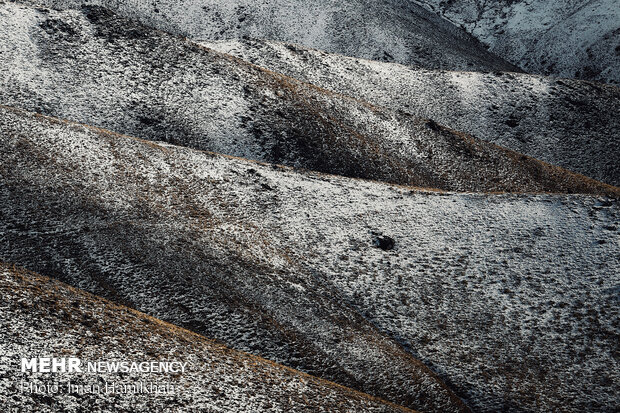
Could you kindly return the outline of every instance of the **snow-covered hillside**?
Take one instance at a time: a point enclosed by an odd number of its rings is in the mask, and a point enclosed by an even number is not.
[[[409,410],[250,355],[235,351],[193,333],[39,275],[0,262],[0,335],[0,399],[3,411],[24,413],[49,411],[60,412],[108,411],[134,413],[138,411],[195,411],[219,413],[295,412],[405,412]],[[26,355],[66,356],[68,354],[83,361],[128,362],[169,361],[186,364],[184,374],[117,373],[93,374],[66,373],[48,374],[20,372],[19,360]],[[39,386],[58,386],[58,393],[52,397],[20,389],[24,384]],[[155,397],[150,393],[132,391],[124,392],[122,385],[130,389],[137,383],[160,385],[161,391]],[[117,390],[113,396],[103,394],[106,385]],[[70,382],[74,387],[72,395],[66,390]],[[81,386],[82,394],[76,395],[77,386]]]
[[[271,244],[257,224],[234,216],[243,210],[243,201],[256,202],[259,209],[268,209],[273,200],[265,202],[256,196],[276,190],[257,171],[273,169],[252,162],[150,143],[21,112],[3,109],[0,117],[1,199],[0,258],[35,270],[220,341],[233,347],[408,407],[424,410],[466,411],[463,405],[430,370],[341,301],[341,295],[310,271],[289,260],[290,253],[285,244]],[[243,185],[237,188],[221,185],[230,178]],[[31,201],[33,197],[42,202],[34,210]],[[231,161],[232,170],[224,167]]]
[[[620,205],[615,199],[573,195],[486,195],[424,192],[385,184],[294,170],[121,136],[4,108],[1,119],[0,258],[44,273],[219,340],[236,349],[249,351],[405,406],[430,411],[455,411],[463,408],[439,380],[413,357],[423,360],[477,411],[520,410],[608,411],[620,390],[618,358],[613,353],[618,341],[618,284],[620,280]]]
[[[432,68],[483,70],[519,70],[514,66],[490,53],[476,40],[464,31],[416,4],[400,0],[377,1],[373,0],[316,0],[312,1],[290,0],[256,1],[252,0],[56,0],[34,0],[21,2],[45,5],[58,8],[80,8],[83,4],[103,6],[126,17],[140,21],[150,26],[196,39],[211,40],[234,39],[246,36],[297,43],[338,53],[379,60],[386,60]]]
[[[598,81],[620,85],[620,3],[616,0],[457,0],[409,0],[413,3],[423,5],[458,25],[462,26],[484,43],[490,46],[490,51],[518,65],[529,72]]]
[[[288,44],[251,39],[209,42],[204,45],[241,58],[258,65],[342,94],[362,99],[374,104],[432,119],[453,129],[472,134],[477,137],[616,186],[620,185],[620,91],[617,87],[566,79],[556,79],[524,74],[498,72],[487,74],[476,72],[431,71],[395,64],[352,58]]]
[[[350,98],[265,70],[229,56],[206,49],[186,40],[136,24],[97,7],[62,12],[7,3],[0,7],[0,102],[44,114],[72,120],[147,139],[156,140],[248,158],[348,176],[380,180],[395,183],[459,191],[485,191],[588,193],[618,193],[617,189],[443,127],[431,121]]]
[[[592,81],[620,82],[618,3],[611,0],[460,0],[260,0],[0,0],[0,411],[109,411],[292,412],[616,412],[620,403],[620,140],[620,88]],[[43,384],[75,377],[19,373],[18,358],[67,354],[88,359],[103,354],[111,361],[130,358],[188,361],[190,372],[166,378],[177,388],[172,397],[135,394],[66,396],[19,391],[20,378]],[[91,385],[109,379],[133,383],[144,375],[76,375],[75,379]],[[556,76],[527,75],[494,52],[532,71]],[[489,45],[490,52],[465,29]]]

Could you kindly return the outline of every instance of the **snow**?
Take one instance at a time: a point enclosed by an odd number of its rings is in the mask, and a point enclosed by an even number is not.
[[[490,46],[491,51],[529,72],[567,77],[573,77],[615,84],[620,83],[620,63],[616,50],[620,43],[618,32],[620,19],[620,8],[616,0],[561,0],[557,1],[535,0],[509,0],[495,1],[469,0],[457,2],[446,2],[438,0],[414,0],[414,2],[430,9],[458,25],[462,25],[478,39]]]
[[[423,192],[410,188],[294,170],[167,145],[165,151],[153,144],[5,110],[2,123],[13,131],[0,147],[6,166],[16,173],[3,175],[0,230],[3,259],[55,276],[95,293],[129,303],[140,310],[244,350],[399,403],[423,410],[459,409],[435,378],[411,356],[421,359],[477,411],[495,411],[517,406],[522,409],[600,410],[613,404],[618,390],[618,360],[612,355],[618,332],[617,284],[620,271],[620,211],[617,200],[580,195],[494,195]],[[393,237],[396,249],[386,252],[373,246],[373,232]],[[86,162],[64,149],[77,143],[96,158]],[[434,408],[417,399],[420,392],[432,397]],[[66,265],[68,258],[80,263],[79,270]],[[88,178],[96,171],[102,171],[98,181]],[[14,226],[27,221],[27,230]]]
[[[367,101],[373,104],[432,119],[453,129],[469,133],[477,137],[613,185],[620,184],[620,148],[617,138],[620,122],[617,109],[620,105],[620,91],[616,87],[598,85],[588,82],[512,73],[487,74],[474,72],[431,71],[390,63],[361,60],[281,43],[250,39],[203,43],[205,46],[233,55],[258,65],[339,93]]]
[[[493,55],[462,30],[417,5],[397,0],[382,1],[354,0],[345,2],[332,0],[301,1],[297,0],[274,0],[258,2],[251,0],[158,0],[146,2],[141,0],[20,0],[27,4],[40,4],[59,9],[80,8],[83,4],[103,6],[125,17],[137,20],[149,26],[191,38],[211,41],[237,39],[246,36],[288,42],[348,55],[379,60],[384,59],[431,68],[484,70],[517,70],[514,66]]]
[[[439,189],[463,191],[555,192],[611,194],[616,189],[439,126],[425,119],[330,92],[297,80],[273,73],[226,55],[203,48],[189,41],[118,18],[103,9],[87,8],[76,11],[56,11],[8,3],[0,6],[9,16],[13,9],[26,10],[39,23],[6,36],[32,42],[43,67],[49,68],[44,77],[22,81],[0,75],[0,98],[4,104],[156,141],[162,141],[257,160],[349,176]],[[0,58],[3,67],[14,66],[21,60]],[[19,28],[0,26],[0,34]]]
[[[150,411],[198,410],[202,412],[287,412],[291,411],[344,412],[358,411],[377,412],[404,412],[408,410],[334,384],[304,374],[251,355],[231,350],[217,343],[124,307],[116,305],[53,280],[0,263],[0,288],[3,298],[0,308],[0,327],[3,337],[0,347],[0,398],[6,411],[35,412],[45,411],[40,400],[53,400],[54,411],[80,412],[86,410],[125,412]],[[107,372],[74,374],[66,373],[49,374],[20,372],[21,357],[36,357],[43,354],[59,357],[78,356],[82,362],[138,362],[164,360],[187,364],[187,370],[182,374],[150,373],[119,373]],[[155,384],[171,390],[157,394],[117,390],[114,395],[104,393],[127,386],[131,389],[139,383],[146,387]],[[20,389],[22,381],[27,385],[56,387],[56,393],[38,395]],[[67,387],[70,382],[75,390],[80,385],[81,395],[69,394]]]
[[[620,259],[620,190],[495,145],[500,144],[612,183],[618,183],[618,89],[614,86],[506,72],[516,69],[488,53],[464,33],[432,14],[401,0],[340,2],[169,0],[91,0],[123,15],[175,34],[165,33],[74,0],[39,0],[66,11],[24,5],[31,1],[0,3],[0,105],[0,134],[0,261],[0,298],[0,403],[13,409],[38,411],[51,399],[60,410],[337,411],[403,411],[398,405],[422,411],[601,411],[614,409],[620,389],[618,358]],[[572,12],[551,28],[552,3],[466,1],[441,11],[459,17],[476,35],[493,40],[500,29],[484,26],[505,12],[510,41],[493,43],[528,61],[532,40],[560,70],[574,64],[565,48],[592,55],[586,79],[615,71],[602,52],[616,40],[606,37],[615,11],[611,2],[598,0],[578,9],[580,0],[556,2]],[[170,379],[190,391],[172,399],[91,396],[44,399],[15,392],[13,362],[22,354],[67,353],[88,357],[178,359],[194,366],[190,374]],[[573,30],[583,26],[587,39],[605,38],[590,50]],[[533,40],[534,27],[523,23],[534,14],[546,29]],[[394,248],[386,251],[375,244],[379,236],[394,239]],[[337,55],[298,46],[295,42],[341,53]],[[14,268],[13,262],[55,280]],[[285,41],[252,40],[244,34]],[[58,280],[113,302],[70,288]]]

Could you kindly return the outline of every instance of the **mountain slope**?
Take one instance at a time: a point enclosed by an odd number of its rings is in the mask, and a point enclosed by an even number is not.
[[[3,339],[0,343],[0,358],[3,362],[0,378],[0,400],[5,411],[35,412],[52,411],[113,411],[117,412],[198,410],[209,412],[404,412],[409,410],[298,372],[257,357],[232,350],[205,338],[122,306],[117,305],[54,280],[0,262],[0,329]],[[20,373],[19,359],[40,356],[79,357],[84,364],[88,361],[122,362],[169,361],[186,364],[184,374],[109,373],[59,374]],[[120,390],[122,385],[131,386],[138,382],[172,386],[175,391],[156,394],[117,392],[114,396],[87,392],[80,396],[70,395],[66,389],[68,383],[88,389],[104,388],[104,381]],[[22,381],[36,386],[60,384],[58,394],[39,394],[19,390]]]
[[[409,188],[288,169],[125,137],[4,108],[1,127],[0,258],[39,271],[217,339],[234,348],[249,351],[400,404],[429,411],[456,411],[465,409],[413,355],[422,359],[477,411],[522,410],[612,411],[620,388],[618,359],[614,356],[620,329],[617,301],[620,270],[619,201],[588,196],[452,194],[414,191]]]
[[[4,108],[0,117],[1,192],[0,259],[16,263],[217,340],[233,347],[401,405],[425,411],[468,411],[461,401],[426,367],[343,302],[339,292],[325,284],[314,270],[303,269],[289,258],[290,253],[284,244],[272,244],[257,224],[235,215],[243,209],[242,203],[256,201],[260,209],[269,209],[273,201],[261,201],[261,193],[273,192],[271,185],[257,175],[258,164],[179,148],[164,146]],[[241,188],[225,187],[228,180],[242,184]]]
[[[386,181],[394,183],[459,191],[564,192],[573,193],[618,193],[617,189],[440,126],[434,122],[378,107],[270,72],[229,56],[206,49],[190,42],[117,17],[105,9],[93,8],[62,12],[8,3],[0,6],[0,102],[10,105],[145,138],[259,160],[348,176]]]
[[[492,74],[461,72],[428,71],[395,64],[369,61],[330,54],[298,46],[260,40],[243,39],[240,40],[202,43],[208,47],[231,54],[258,65],[339,93],[365,100],[374,104],[432,119],[453,129],[472,134],[477,137],[616,186],[620,185],[620,142],[617,138],[620,132],[620,91],[617,87],[566,79],[562,80],[522,74],[497,72]]]
[[[37,0],[33,2],[59,8],[80,8],[83,4],[102,6],[147,25],[194,39],[216,40],[240,38],[246,36],[291,42],[353,56],[382,60],[394,61],[431,68],[483,70],[519,70],[514,66],[509,64],[486,50],[479,42],[459,28],[419,6],[400,0],[375,1],[367,0],[352,0],[345,2],[333,0],[316,0],[311,2],[295,0],[272,0],[268,1],[236,0],[221,1],[215,0],[156,0],[147,2],[139,0]]]
[[[454,1],[434,0],[411,0],[425,6],[458,25],[462,26],[484,43],[490,46],[490,51],[520,66],[528,72],[620,84],[620,7],[616,0],[503,0],[497,1],[475,0]]]

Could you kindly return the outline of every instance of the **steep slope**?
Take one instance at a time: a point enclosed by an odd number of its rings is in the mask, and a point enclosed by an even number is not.
[[[430,68],[482,70],[519,70],[514,66],[490,53],[476,40],[463,30],[419,6],[403,0],[350,0],[345,2],[334,0],[317,0],[313,1],[285,0],[256,1],[252,0],[156,0],[152,1],[130,0],[36,0],[27,3],[42,4],[58,8],[79,8],[84,4],[102,6],[114,11],[123,16],[137,20],[147,25],[194,39],[218,40],[239,38],[246,36],[291,42],[353,56],[404,63]]]
[[[245,201],[255,200],[259,208],[268,210],[273,201],[262,202],[261,194],[273,188],[256,174],[255,163],[140,141],[68,123],[4,109],[0,118],[1,193],[0,259],[16,263],[220,341],[233,348],[246,351],[387,400],[424,411],[468,411],[459,399],[427,368],[348,306],[342,304],[342,296],[319,277],[318,270],[303,269],[291,259],[286,244],[272,244],[256,224],[237,215]],[[241,183],[241,188],[225,187],[229,178]]]
[[[440,126],[434,122],[378,107],[326,91],[296,80],[272,73],[229,56],[206,49],[191,42],[120,19],[101,7],[62,12],[8,3],[0,6],[0,102],[10,105],[145,138],[259,160],[348,176],[380,180],[394,183],[461,191],[486,191],[597,193],[616,193],[616,189]]]
[[[500,145],[616,186],[620,185],[620,91],[617,87],[565,79],[555,79],[523,74],[497,72],[492,74],[461,72],[428,71],[390,63],[383,63],[352,58],[286,44],[252,39],[210,42],[203,45],[238,57],[258,65],[339,93],[362,99],[375,104],[433,119],[439,123]]]
[[[452,194],[414,191],[410,188],[294,170],[134,139],[5,109],[1,119],[0,259],[22,265],[220,340],[232,347],[266,357],[402,405],[426,411],[458,411],[464,408],[411,354],[422,359],[477,411],[530,410],[614,411],[620,386],[618,360],[615,356],[620,328],[617,302],[620,271],[619,201],[588,196]]]
[[[584,79],[616,84],[620,84],[620,6],[616,0],[501,0],[497,1],[477,0],[411,0],[411,2],[425,6],[458,25],[464,27],[478,39],[490,46],[491,51],[520,66],[528,72]]]
[[[141,412],[152,411],[255,412],[404,412],[409,410],[298,372],[257,357],[231,350],[210,340],[125,307],[119,306],[51,279],[0,262],[0,332],[3,338],[0,344],[0,358],[2,365],[0,372],[0,398],[4,411],[36,412],[53,411],[89,411]],[[37,357],[41,355],[81,358],[84,370],[87,361],[130,362],[170,361],[187,364],[183,374],[115,373],[21,373],[19,361],[23,358]],[[159,385],[162,391],[155,395],[132,391],[123,393],[122,386],[130,387],[138,383]],[[57,393],[21,391],[29,385],[57,386]],[[68,384],[88,390],[79,396],[68,391]],[[114,385],[116,390],[113,396],[105,394]]]

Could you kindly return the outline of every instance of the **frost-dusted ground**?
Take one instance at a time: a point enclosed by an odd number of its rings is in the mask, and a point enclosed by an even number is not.
[[[156,0],[152,1],[134,0],[35,0],[22,2],[33,4],[42,4],[57,8],[79,8],[84,4],[102,6],[131,19],[137,20],[147,25],[194,39],[212,40],[235,39],[247,36],[296,43],[333,52],[376,60],[393,61],[430,68],[491,71],[496,70],[520,70],[489,52],[476,40],[462,29],[418,5],[400,0],[315,0],[311,1],[293,0],[272,0],[266,1],[244,0]]]
[[[4,109],[0,118],[1,193],[0,258],[56,278],[83,289],[218,340],[230,346],[401,405],[427,411],[466,411],[463,405],[430,370],[350,307],[342,303],[342,294],[324,282],[315,269],[303,269],[292,260],[285,244],[273,244],[256,222],[246,222],[238,215],[245,208],[235,191],[246,189],[255,207],[268,211],[273,200],[260,198],[273,190],[252,168],[266,168],[253,163],[179,148],[167,147]],[[227,188],[220,183],[238,174],[244,186]]]
[[[250,39],[204,43],[204,45],[235,56],[260,66],[339,93],[361,99],[377,105],[432,119],[453,129],[472,134],[477,137],[613,185],[620,185],[620,92],[617,87],[566,79],[556,79],[524,74],[499,72],[491,73],[429,71],[396,64],[357,59],[287,44]]]
[[[616,84],[620,84],[620,5],[617,0],[460,0],[411,0],[411,2],[425,6],[458,25],[464,27],[477,38],[490,46],[490,51],[518,65],[529,72],[579,78]]]
[[[159,140],[200,149],[331,173],[425,187],[459,191],[557,192],[566,193],[614,193],[618,190],[461,133],[444,128],[432,121],[359,101],[265,70],[232,57],[199,46],[186,40],[121,19],[101,8],[87,8],[62,12],[7,3],[0,7],[0,103],[72,120],[151,140]]]
[[[440,383],[410,356],[419,357],[477,411],[615,411],[620,387],[617,351],[619,339],[618,288],[620,281],[620,207],[616,199],[574,195],[495,195],[422,192],[403,187],[293,170],[123,137],[6,109],[2,115],[0,210],[0,259],[23,265],[219,340],[236,349],[245,350],[409,407],[435,411],[461,408]],[[374,246],[381,234],[395,239],[394,250],[385,251]]]
[[[94,411],[133,412],[196,411],[212,413],[268,412],[404,412],[408,410],[341,386],[315,378],[248,354],[231,350],[213,341],[122,306],[117,305],[54,280],[2,263],[0,269],[0,399],[4,412],[75,412]],[[82,361],[131,362],[171,361],[188,363],[184,374],[160,373],[147,374],[133,373],[20,373],[20,359],[38,357],[79,357]],[[130,394],[119,393],[112,395],[86,393],[81,395],[69,394],[64,389],[68,382],[81,385],[88,389],[104,385],[103,379],[109,383],[131,385],[139,381],[173,385],[175,389],[172,395]],[[36,394],[20,391],[21,380],[38,385],[61,383],[60,395]]]

